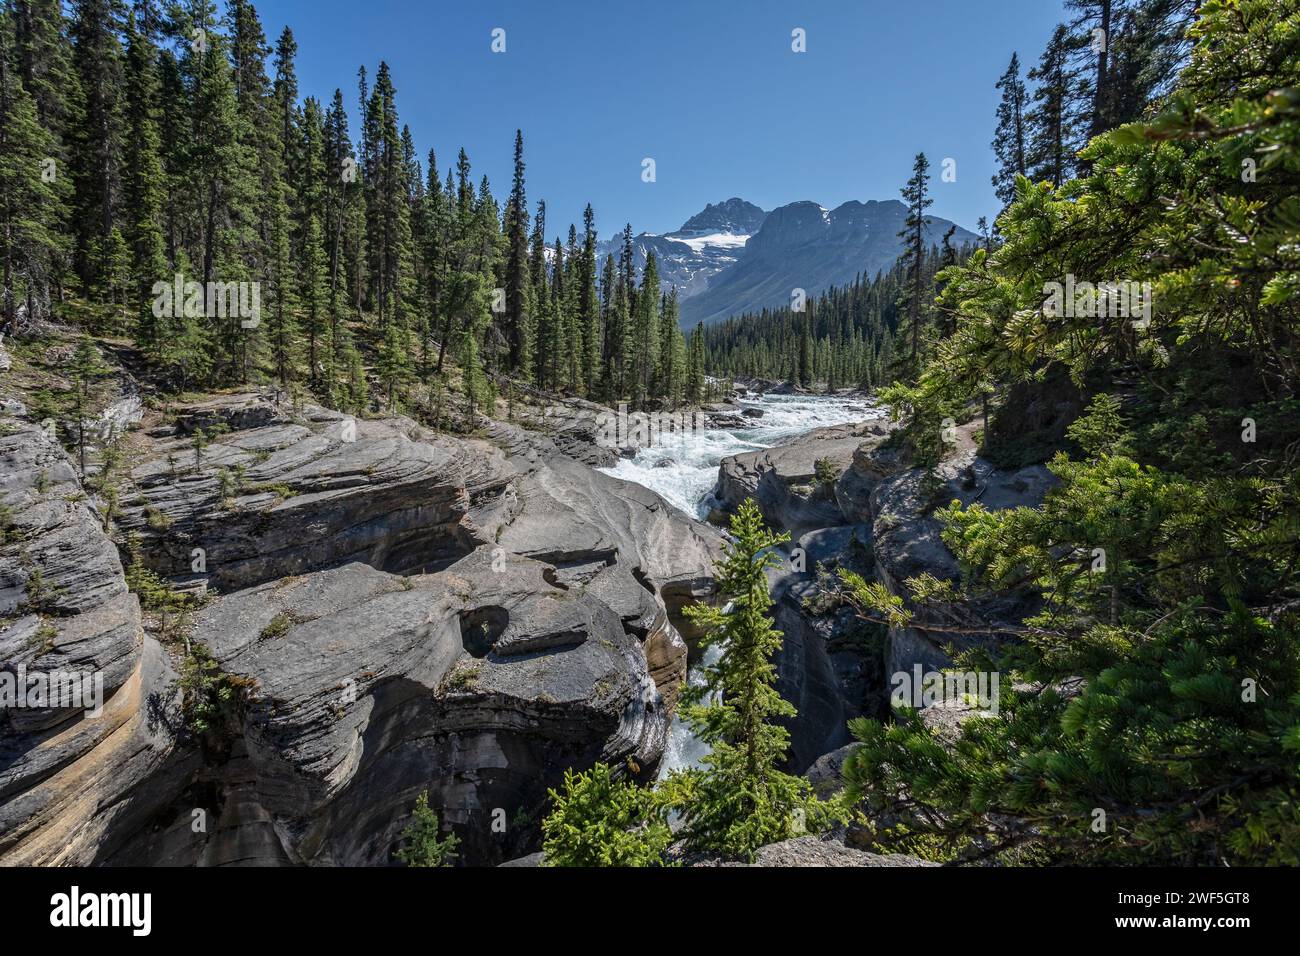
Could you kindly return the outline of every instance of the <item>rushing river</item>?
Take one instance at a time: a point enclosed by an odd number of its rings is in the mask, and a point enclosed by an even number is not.
[[[692,434],[668,436],[666,443],[639,451],[633,458],[620,460],[615,466],[600,469],[606,473],[642,485],[659,493],[667,502],[699,521],[708,514],[721,460],[732,455],[769,447],[782,439],[820,427],[868,420],[880,416],[879,406],[864,398],[836,398],[795,395],[771,395],[738,402],[742,408],[754,408],[764,412],[751,429],[709,429]],[[675,715],[659,774],[661,779],[673,770],[698,766],[708,750]],[[697,664],[687,679],[697,686],[701,681]],[[705,654],[705,662],[713,662],[720,651],[715,647]]]
[[[608,474],[640,484],[657,492],[668,502],[698,521],[707,515],[720,463],[725,457],[772,446],[781,439],[825,426],[862,421],[879,415],[878,406],[863,398],[834,398],[798,395],[772,395],[736,403],[743,408],[759,409],[764,413],[753,428],[736,430],[710,429],[692,434],[670,435],[663,444],[641,450],[633,458],[620,460],[616,465],[601,470]]]

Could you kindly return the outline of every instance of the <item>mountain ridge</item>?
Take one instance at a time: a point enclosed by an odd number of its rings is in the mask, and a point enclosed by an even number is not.
[[[860,274],[871,276],[892,266],[902,251],[902,240],[896,235],[906,221],[907,207],[898,200],[849,200],[830,210],[812,200],[793,201],[767,212],[739,197],[708,204],[676,230],[665,234],[641,233],[632,238],[636,270],[643,270],[648,252],[654,250],[662,290],[678,289],[683,325],[710,324],[734,315],[788,304],[795,288],[811,295],[852,282]],[[938,244],[953,221],[928,215],[925,236],[926,244]],[[623,236],[617,235],[598,244],[598,260],[620,253]],[[973,232],[957,225],[954,240],[957,246],[979,240]]]

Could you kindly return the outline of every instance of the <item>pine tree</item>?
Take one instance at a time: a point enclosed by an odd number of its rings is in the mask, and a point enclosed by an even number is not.
[[[74,224],[71,220],[72,178],[72,152],[76,139],[74,132],[84,125],[84,98],[79,73],[73,63],[74,52],[70,38],[69,24],[61,0],[14,0],[10,5],[12,19],[14,60],[10,67],[17,71],[18,81],[31,97],[38,124],[48,137],[48,149],[44,159],[54,161],[52,190],[43,213],[59,224],[60,242],[51,266],[49,294],[63,302],[64,278],[71,264],[72,246],[62,238],[74,234]]]
[[[330,339],[334,346],[327,363],[327,379],[332,388],[336,371],[349,367],[343,356],[344,336],[341,329],[351,298],[348,294],[349,278],[363,258],[360,251],[360,187],[357,181],[357,166],[350,139],[346,112],[341,91],[336,89],[325,122],[324,148],[327,215],[325,222],[329,277],[329,291]]]
[[[322,370],[322,355],[333,355],[334,344],[331,338],[332,328],[330,320],[330,296],[328,287],[327,262],[319,221],[312,215],[308,221],[306,236],[303,245],[303,259],[300,270],[299,302],[303,315],[303,327],[307,337],[308,353],[308,376],[313,388],[321,388],[323,371],[326,390],[333,387],[328,365]]]
[[[704,327],[702,322],[698,324],[691,334],[685,397],[687,402],[696,406],[704,399],[706,364]]]
[[[62,258],[68,246],[60,231],[63,214],[63,197],[56,166],[54,180],[43,174],[55,152],[53,140],[39,122],[34,103],[11,68],[12,40],[10,19],[0,15],[0,263],[0,313],[16,333],[20,328],[15,321],[21,308],[29,323],[48,314],[52,285],[56,284]]]
[[[808,388],[812,386],[814,377],[812,356],[811,333],[813,317],[813,301],[809,300],[806,304],[807,311],[803,318],[801,323],[798,354],[798,368],[795,384]]]
[[[160,156],[161,145],[156,118],[158,107],[158,84],[155,70],[156,50],[148,38],[139,34],[132,16],[127,32],[126,75],[126,125],[128,132],[123,190],[128,226],[127,238],[131,253],[135,296],[139,306],[136,334],[136,342],[154,365],[160,365],[176,337],[175,321],[153,315],[151,290],[155,282],[169,280],[163,221],[163,205],[165,197],[165,175]]]
[[[909,360],[914,369],[919,360],[921,333],[928,290],[926,280],[924,234],[926,223],[925,211],[934,201],[928,194],[929,174],[929,163],[924,153],[918,153],[914,162],[912,177],[901,191],[908,208],[908,214],[904,229],[897,233],[906,245],[901,260],[906,266],[906,287],[904,292],[910,345]]]
[[[521,373],[525,379],[531,377],[534,345],[529,321],[531,280],[529,270],[528,226],[529,222],[525,187],[522,132],[517,129],[514,150],[514,172],[511,194],[506,205],[504,230],[508,247],[505,274],[506,306],[506,334],[509,345],[509,369],[515,373]]]
[[[411,822],[403,832],[403,845],[396,854],[398,860],[408,867],[450,867],[458,855],[456,851],[460,841],[453,833],[441,838],[437,814],[429,807],[427,790],[421,792],[417,799]]]
[[[659,364],[659,313],[660,291],[656,259],[653,250],[649,250],[642,278],[642,285],[636,297],[631,353],[628,358],[631,365],[628,376],[634,383],[633,401],[638,408],[644,407],[652,393],[652,386],[660,379],[661,371]]]
[[[1016,178],[1027,174],[1025,117],[1026,103],[1026,88],[1020,77],[1020,65],[1017,53],[1013,53],[1008,67],[995,86],[1002,92],[997,112],[998,121],[992,146],[998,167],[992,181],[997,197],[1006,206],[1014,198]]]
[[[772,721],[793,718],[797,711],[775,691],[776,671],[771,658],[781,648],[782,634],[774,628],[765,569],[779,562],[772,549],[790,538],[769,532],[753,499],[744,501],[731,521],[732,540],[714,574],[722,605],[697,604],[686,610],[687,618],[702,630],[701,648],[719,647],[722,653],[715,664],[703,666],[703,683],[685,689],[683,715],[697,735],[712,748],[701,771],[687,771],[672,782],[671,790],[680,795],[685,837],[692,847],[751,859],[759,847],[794,835],[803,823],[816,827],[818,810],[805,780],[778,770],[788,748],[789,732]]]
[[[395,92],[387,64],[381,62],[366,110],[365,139],[367,154],[364,167],[367,189],[367,232],[374,300],[381,333],[385,331],[389,321],[407,322],[406,309],[413,295],[413,268],[410,224],[409,179],[401,143],[395,101]],[[461,202],[472,204],[472,189],[469,199]],[[469,161],[465,159],[465,170],[467,175]],[[472,214],[467,210],[462,214],[469,218]]]
[[[612,403],[622,396],[622,374],[624,366],[623,357],[625,350],[625,325],[617,310],[620,284],[617,278],[616,268],[612,254],[607,254],[602,270],[601,287],[601,304],[603,336],[601,358],[601,397],[606,401]]]
[[[553,808],[542,824],[546,865],[570,867],[635,867],[664,865],[666,853],[674,838],[667,820],[667,807],[657,799],[653,791],[616,779],[606,764],[598,763],[590,770],[579,774],[566,769],[562,793],[552,789],[547,792]]]
[[[407,382],[410,372],[408,355],[410,351],[409,338],[403,326],[398,321],[390,321],[384,331],[384,336],[380,344],[377,369],[380,385],[384,391],[386,404],[390,410],[396,408],[401,389]]]
[[[89,338],[83,338],[78,341],[69,365],[69,375],[72,381],[72,391],[69,409],[74,418],[80,477],[86,479],[87,423],[91,417],[93,405],[96,398],[98,384],[110,371],[100,358],[99,352]]]
[[[258,208],[259,193],[275,200],[276,190],[259,190],[258,155],[245,116],[239,111],[226,39],[214,29],[214,15],[209,5],[200,3],[178,27],[184,37],[195,36],[186,46],[180,67],[191,92],[192,136],[178,175],[189,200],[197,207],[199,280],[205,284],[250,281],[246,254],[259,247],[256,238],[261,219]],[[217,377],[232,380],[246,379],[257,329],[243,326],[238,315],[216,320],[211,333],[216,353],[211,359]]]
[[[32,99],[38,121],[58,144],[68,135],[73,122],[80,119],[80,79],[73,65],[74,53],[66,35],[68,26],[60,0],[14,0],[9,7],[13,22],[14,63],[21,83]]]
[[[275,74],[273,92],[279,127],[279,141],[281,145],[285,179],[292,184],[297,178],[297,152],[296,117],[298,90],[295,62],[298,48],[291,27],[285,26],[275,44]]]
[[[998,622],[1006,634],[996,647],[980,640],[957,658],[956,668],[1003,674],[997,710],[941,736],[910,708],[897,708],[890,721],[856,720],[851,728],[861,745],[844,764],[849,796],[864,799],[875,817],[899,822],[872,835],[877,850],[916,848],[944,859],[1101,865],[1300,864],[1294,769],[1300,710],[1297,517],[1291,398],[1296,389],[1294,271],[1276,252],[1300,233],[1294,211],[1300,123],[1276,92],[1300,84],[1294,3],[1245,0],[1201,5],[1192,62],[1163,113],[1095,136],[1086,153],[1092,171],[1060,191],[1040,182],[1020,194],[999,220],[1000,251],[948,272],[940,306],[958,310],[957,332],[928,361],[916,384],[890,389],[885,400],[911,411],[904,445],[915,451],[942,415],[972,407],[990,387],[1018,393],[991,415],[992,450],[1014,456],[1023,448],[1024,409],[1068,379],[1086,413],[1032,458],[1049,456],[1053,487],[1037,506],[997,509],[972,497],[933,514],[961,569],[960,581],[892,581],[890,590],[854,585],[865,618],[892,626],[949,627],[994,598],[1034,596],[1024,620]],[[1148,327],[1112,314],[1045,315],[1042,288],[1083,264],[1094,276],[1125,275],[1162,289]],[[1116,91],[1124,46],[1112,38],[1107,84]],[[1266,152],[1272,159],[1254,180],[1242,172]],[[1269,428],[1240,430],[1270,418]]]
[[[1033,107],[1026,116],[1028,135],[1026,162],[1031,178],[1036,181],[1046,180],[1057,186],[1063,184],[1075,171],[1075,153],[1081,144],[1075,131],[1078,125],[1080,98],[1083,88],[1070,59],[1072,51],[1078,47],[1064,25],[1059,25],[1053,34],[1036,68],[1029,73],[1029,78],[1037,83],[1032,99]]]
[[[270,203],[271,220],[268,227],[268,281],[270,294],[266,313],[265,334],[269,347],[274,376],[282,387],[287,386],[296,373],[298,358],[298,334],[295,312],[297,305],[294,270],[291,256],[289,210],[282,185],[278,190],[274,184],[271,191],[277,194]],[[244,378],[248,373],[247,343],[245,339],[245,351]]]
[[[102,248],[117,223],[123,143],[121,123],[122,53],[117,36],[121,28],[119,5],[113,0],[76,0],[73,6],[72,36],[74,45],[74,61],[79,72],[79,88],[84,98],[84,113],[72,135],[73,182],[75,191],[73,220],[76,237],[76,266],[85,290],[93,289],[98,283],[96,250]]]
[[[485,387],[481,362],[479,357],[476,325],[472,323],[460,332],[461,339],[458,360],[461,370],[465,400],[465,423],[467,430],[475,427],[477,414],[485,410]]]
[[[577,314],[581,328],[583,351],[581,363],[583,393],[589,395],[595,393],[604,345],[601,318],[601,307],[597,285],[597,238],[592,207],[588,203],[584,209],[583,224],[583,243],[580,263]]]
[[[686,354],[685,341],[680,328],[680,309],[675,286],[662,299],[660,330],[660,357],[659,362],[660,376],[657,386],[658,397],[665,401],[671,409],[681,405],[684,396],[686,376]]]

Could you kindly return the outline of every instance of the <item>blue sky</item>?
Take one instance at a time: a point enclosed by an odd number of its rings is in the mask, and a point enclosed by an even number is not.
[[[546,199],[550,235],[579,220],[590,200],[602,239],[631,221],[634,231],[669,232],[706,204],[738,195],[767,209],[806,198],[831,208],[845,201],[896,198],[917,150],[925,150],[937,172],[944,157],[956,159],[957,182],[934,182],[934,213],[972,229],[978,217],[995,213],[990,143],[997,99],[994,85],[1014,49],[1032,66],[1062,13],[1061,0],[825,0],[801,3],[790,0],[652,0],[645,2],[566,0],[456,0],[262,0],[256,4],[271,42],[288,23],[296,34],[301,92],[327,101],[337,86],[343,90],[356,134],[356,69],[387,60],[394,76],[400,118],[410,126],[421,156],[434,147],[442,173],[463,144],[478,177],[486,172],[498,197],[509,189],[514,130],[523,129],[530,204]],[[791,52],[791,30],[806,30],[807,53]],[[492,30],[505,29],[506,53],[491,52]],[[642,159],[655,159],[657,182],[642,182]]]

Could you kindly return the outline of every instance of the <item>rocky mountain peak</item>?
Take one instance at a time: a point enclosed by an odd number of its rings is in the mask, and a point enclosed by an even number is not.
[[[767,214],[759,207],[740,198],[734,197],[716,204],[711,203],[684,223],[679,233],[730,233],[742,235],[753,235],[762,225]]]

